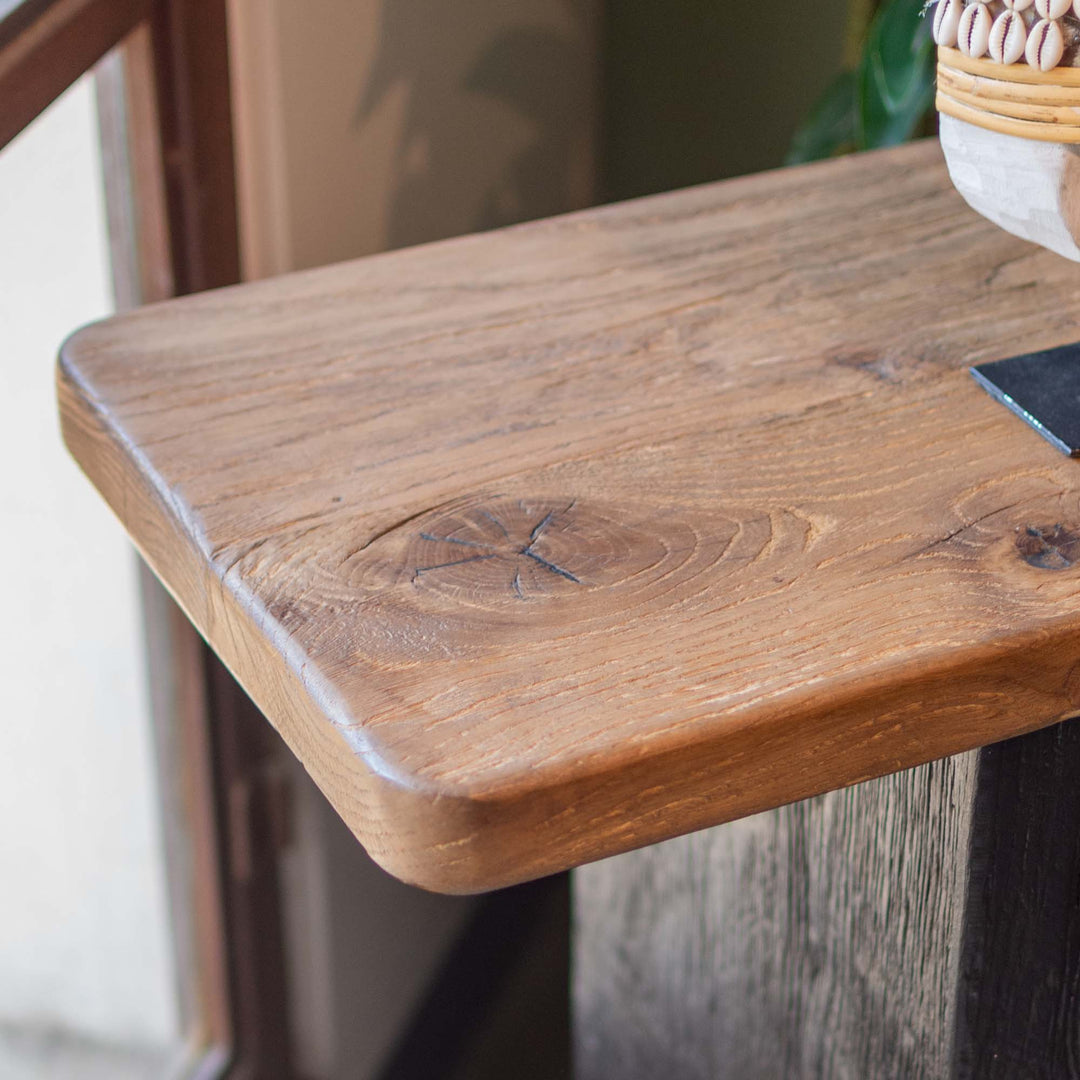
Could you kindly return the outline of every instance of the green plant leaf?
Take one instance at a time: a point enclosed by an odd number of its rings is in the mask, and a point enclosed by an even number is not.
[[[788,165],[828,157],[844,151],[897,145],[912,137],[932,104],[934,93],[934,50],[929,19],[924,17],[925,0],[886,0],[871,23],[856,71],[844,73],[829,87],[795,135],[787,159]]]
[[[796,132],[784,163],[791,165],[823,159],[855,147],[857,132],[856,93],[856,80],[854,72],[843,72],[829,87],[815,105],[809,116]]]
[[[911,137],[932,102],[933,96],[934,50],[929,19],[923,18],[924,0],[892,0],[881,9],[871,25],[857,75],[857,144],[860,149],[897,145]]]

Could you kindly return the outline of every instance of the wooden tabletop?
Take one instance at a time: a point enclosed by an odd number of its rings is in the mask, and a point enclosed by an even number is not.
[[[1080,339],[1080,268],[1010,237],[970,212],[950,187],[936,144],[927,144],[732,181],[154,305],[79,331],[61,351],[59,389],[65,441],[157,572],[375,858],[396,875],[436,890],[473,892],[527,879],[1027,731],[1080,711],[1080,463],[1061,455],[974,384],[966,365]]]

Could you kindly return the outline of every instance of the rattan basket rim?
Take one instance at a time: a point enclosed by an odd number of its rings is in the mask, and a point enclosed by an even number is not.
[[[937,68],[938,88],[951,95],[958,91],[993,102],[997,108],[1006,102],[1074,109],[1080,105],[1080,88],[1060,85],[1039,85],[994,79],[958,70],[940,63]]]
[[[1039,103],[1021,102],[1005,99],[999,99],[994,103],[993,115],[1034,122],[1053,124],[1058,127],[1080,127],[1080,98],[1075,106],[1056,106]],[[983,109],[985,99],[976,93],[955,87],[939,90],[944,97],[976,109]]]
[[[1069,144],[1080,144],[1080,124],[1050,123],[1016,118],[991,112],[965,104],[939,91],[937,95],[936,104],[938,112],[998,133],[1039,141]]]
[[[984,77],[990,80],[1006,83],[1019,83],[1033,85],[1076,87],[1080,89],[1080,67],[1059,67],[1047,72],[1037,71],[1025,63],[1006,65],[984,58],[974,59],[951,47],[938,46],[938,65]]]

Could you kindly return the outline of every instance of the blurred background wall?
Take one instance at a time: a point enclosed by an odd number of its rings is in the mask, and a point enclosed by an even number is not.
[[[817,0],[813,3],[779,0],[762,9],[757,5],[716,0],[608,0],[602,43],[602,132],[599,176],[601,201],[613,201],[780,166],[795,128],[840,68],[849,46],[848,27],[861,27],[865,0]]]
[[[392,0],[235,0],[231,12],[245,274],[255,277],[481,229],[587,205],[594,199],[598,116],[599,9],[596,0]]]

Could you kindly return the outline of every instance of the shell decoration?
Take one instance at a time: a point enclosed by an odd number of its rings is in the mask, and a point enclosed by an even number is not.
[[[1080,0],[936,0],[933,13],[932,33],[936,44],[957,49],[966,56],[976,59],[983,58],[1005,65],[1024,63],[1039,71],[1046,72],[1063,65],[1080,67]]]

